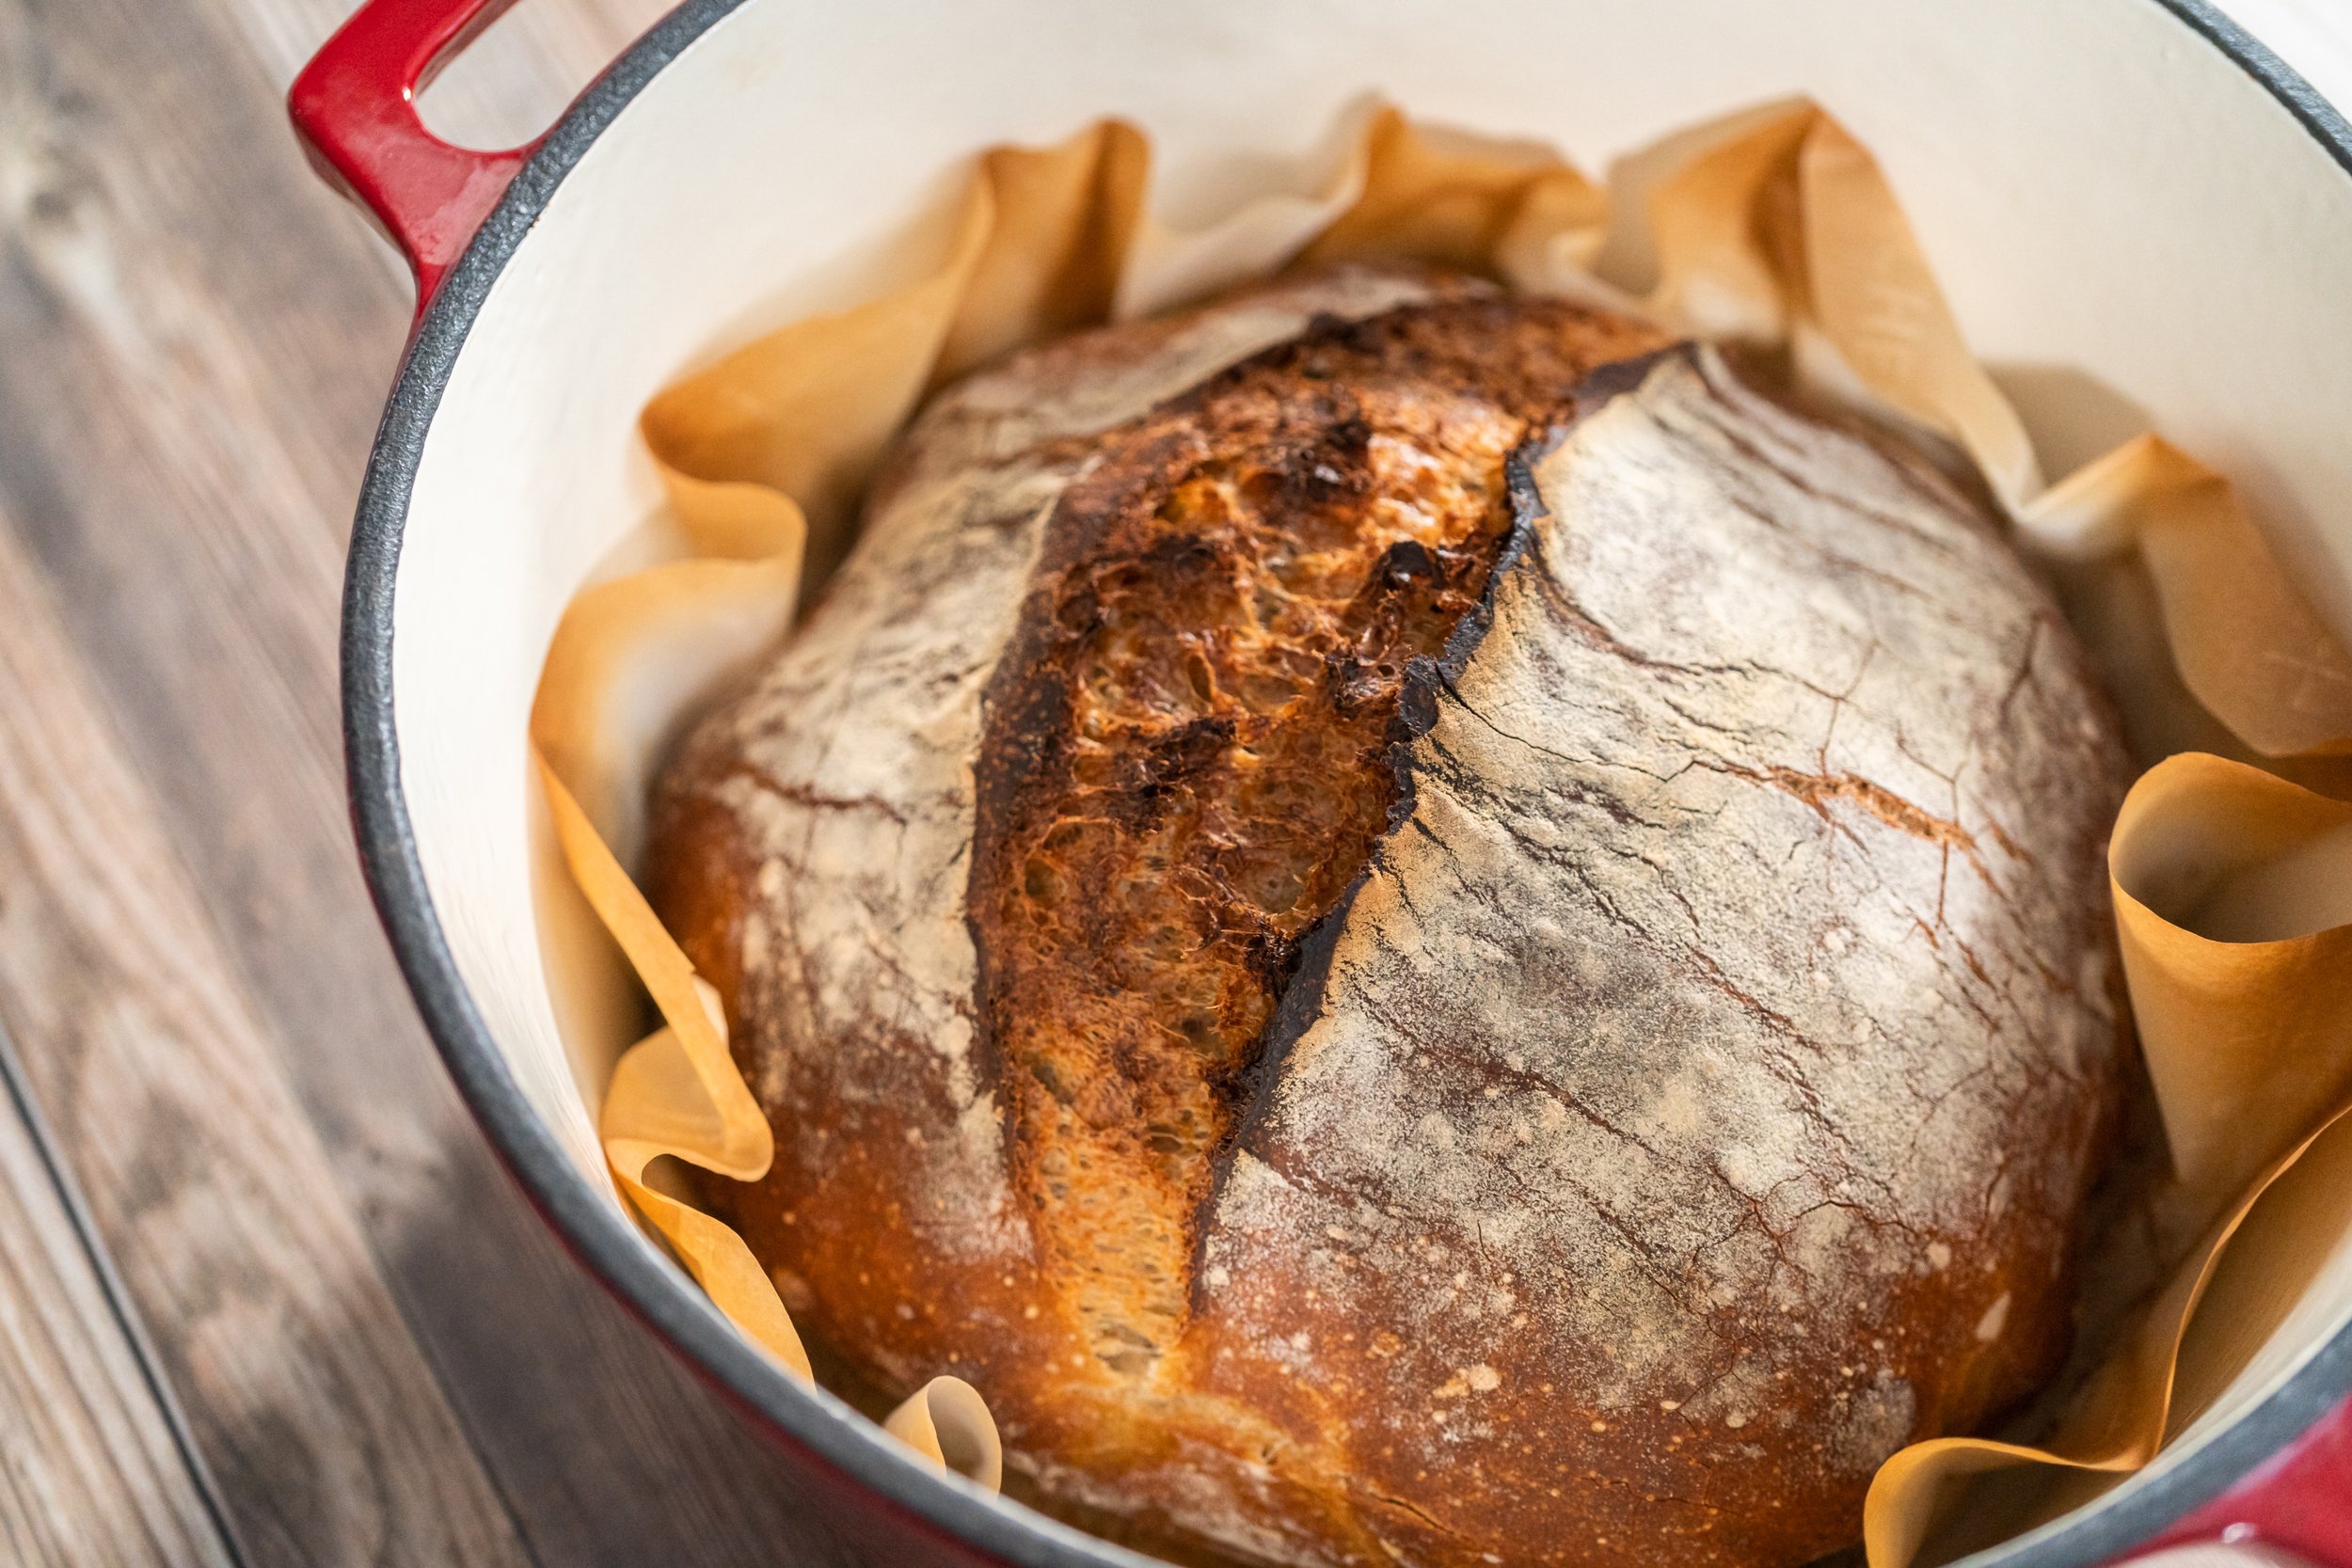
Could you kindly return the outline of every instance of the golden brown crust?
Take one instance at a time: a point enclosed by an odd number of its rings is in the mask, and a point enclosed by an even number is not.
[[[1135,1538],[1289,1565],[1645,1562],[1670,1541],[1687,1562],[1784,1568],[1848,1538],[1867,1470],[1896,1442],[1973,1421],[2031,1383],[2063,1334],[2058,1263],[2113,1079],[2090,971],[2106,961],[2093,916],[2019,923],[2019,868],[2089,907],[2113,763],[2061,626],[1969,505],[1850,438],[1686,388],[1644,406],[1688,451],[1592,441],[1577,460],[1611,495],[1723,469],[1725,503],[1771,523],[1726,532],[1701,504],[1644,572],[1658,621],[1613,610],[1577,549],[1619,529],[1600,515],[1570,541],[1505,493],[1505,454],[1567,415],[1588,371],[1658,346],[1645,327],[1451,280],[1348,275],[1023,356],[947,394],[906,442],[834,593],[772,670],[699,727],[658,792],[647,893],[728,1005],[739,1058],[777,1127],[777,1168],[728,1207],[806,1329],[889,1385],[951,1370],[980,1383],[1034,1495]],[[1949,681],[1931,698],[1830,689],[1843,644],[1760,650],[1742,666],[1659,652],[1707,617],[1666,601],[1723,578],[1725,547],[1828,613],[1981,620],[2019,669],[1943,670],[1956,641],[1894,637],[1881,677]],[[1928,753],[1964,731],[1996,814],[2074,768],[2081,800],[2015,830],[1869,748],[1907,703]],[[1979,1020],[1945,1042],[1846,1034],[1893,980]],[[1786,890],[1723,872],[1740,844],[1862,866]],[[1807,728],[1846,701],[1851,757]],[[1902,1165],[1903,1138],[1957,1168],[1953,1181]],[[1937,853],[1962,867],[1949,927],[1933,879]],[[2004,1152],[2002,1113],[2053,1148]],[[1482,615],[1502,630],[1459,640],[1443,679],[1429,661]],[[1928,937],[1903,948],[1923,875]],[[2019,986],[2039,961],[2081,972]],[[1693,1112],[1689,1074],[1722,1099]]]
[[[1434,305],[1314,329],[1100,441],[1092,467],[1060,499],[1037,589],[992,690],[969,898],[981,959],[983,1036],[998,1054],[1015,1174],[1053,1273],[1072,1281],[1089,1351],[1117,1371],[1141,1379],[1186,1328],[1200,1210],[1234,1130],[1235,1109],[1304,931],[1329,912],[1385,826],[1398,784],[1387,752],[1406,666],[1436,655],[1480,596],[1510,527],[1503,461],[1537,423],[1565,414],[1572,390],[1596,365],[1661,346],[1655,332],[1561,304],[1484,299]]]

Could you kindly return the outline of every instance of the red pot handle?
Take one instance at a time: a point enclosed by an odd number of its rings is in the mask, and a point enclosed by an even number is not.
[[[298,74],[288,96],[291,118],[320,176],[361,207],[405,257],[416,277],[419,312],[537,144],[487,152],[453,147],[424,128],[413,100],[437,69],[511,5],[514,0],[367,0]]]

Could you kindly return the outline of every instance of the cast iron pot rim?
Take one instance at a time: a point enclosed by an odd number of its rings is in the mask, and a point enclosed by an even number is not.
[[[802,1457],[866,1489],[918,1525],[1024,1568],[1143,1568],[1153,1560],[996,1499],[913,1458],[834,1396],[800,1382],[743,1338],[681,1274],[654,1254],[612,1203],[588,1181],[530,1106],[463,982],[432,904],[401,784],[392,696],[392,617],[405,516],[427,431],[470,327],[497,278],[559,184],[598,135],[657,73],[745,0],[687,0],[628,50],[573,103],[515,180],[425,309],[404,358],[369,460],[348,556],[341,642],[349,798],[366,879],[396,957],[447,1069],[507,1168],[555,1231],[603,1284],[718,1389],[756,1417]],[[2347,1325],[2268,1398],[2175,1467],[2167,1481],[2085,1519],[2063,1520],[1967,1560],[1970,1568],[2087,1568],[2148,1541],[2276,1454],[2352,1392],[2352,1325]],[[2352,124],[2274,54],[2203,0],[2153,0],[2262,85],[2352,178]]]

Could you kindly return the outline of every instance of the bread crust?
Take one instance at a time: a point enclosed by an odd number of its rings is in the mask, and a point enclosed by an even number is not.
[[[2121,1068],[2099,867],[2124,763],[2063,624],[1980,513],[1918,463],[1769,404],[1697,353],[1586,379],[1660,344],[1633,324],[1446,279],[1352,271],[1024,356],[946,394],[911,433],[829,597],[774,665],[696,728],[657,791],[647,891],[729,1007],[739,1056],[778,1131],[776,1170],[721,1197],[811,1334],[891,1385],[953,1370],[987,1390],[1016,1465],[1046,1502],[1124,1521],[1136,1538],[1286,1564],[1614,1563],[1794,1564],[1851,1540],[1870,1469],[1904,1440],[1970,1426],[2027,1389],[2063,1348],[2068,1243]]]

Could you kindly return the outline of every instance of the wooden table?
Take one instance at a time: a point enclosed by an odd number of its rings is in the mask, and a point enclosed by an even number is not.
[[[850,1561],[756,1440],[572,1265],[491,1161],[422,1035],[363,895],[342,803],[335,661],[342,547],[364,454],[408,320],[409,288],[388,251],[308,174],[278,106],[287,81],[353,0],[0,0],[0,1562],[119,1565],[830,1565]],[[528,0],[435,87],[426,114],[447,134],[485,146],[525,139],[659,10],[660,0]],[[2340,0],[2239,0],[2231,8],[2339,98],[2352,97],[2352,8]]]
[[[336,655],[342,552],[363,459],[409,319],[410,288],[387,248],[309,173],[279,106],[287,82],[353,0],[0,0],[0,1563],[93,1565],[826,1565],[849,1561],[756,1440],[563,1254],[472,1129],[417,1020],[360,885],[342,799]],[[530,135],[660,9],[659,0],[528,0],[437,85],[426,111],[446,133],[501,145]]]

